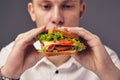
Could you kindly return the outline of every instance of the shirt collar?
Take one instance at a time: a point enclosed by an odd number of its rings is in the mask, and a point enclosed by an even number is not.
[[[45,57],[44,57],[39,61],[38,61],[34,67],[36,69],[40,68],[39,67],[44,65],[45,64],[54,68],[61,69],[65,68],[63,69],[68,68],[69,68],[73,66],[77,66],[75,67],[80,68],[81,66],[79,62],[78,62],[72,57],[67,61],[63,64],[61,66],[57,67]]]

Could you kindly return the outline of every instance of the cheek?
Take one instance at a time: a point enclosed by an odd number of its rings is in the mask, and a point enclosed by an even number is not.
[[[40,26],[48,24],[50,15],[49,13],[41,12],[37,12],[36,15],[36,23],[37,27],[41,27]]]
[[[79,14],[75,13],[70,13],[64,16],[65,22],[66,25],[69,26],[78,26],[79,24]]]

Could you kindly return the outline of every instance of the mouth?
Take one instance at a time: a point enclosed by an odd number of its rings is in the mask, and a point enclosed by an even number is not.
[[[51,28],[58,28],[64,26],[62,25],[61,25],[57,24],[59,25],[55,24],[48,23],[45,25],[47,30],[49,30]]]

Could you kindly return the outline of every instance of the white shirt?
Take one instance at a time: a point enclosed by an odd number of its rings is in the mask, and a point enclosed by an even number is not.
[[[29,69],[24,72],[21,76],[21,80],[100,80],[97,76],[97,75],[90,71],[86,69],[82,66],[72,57],[66,62],[60,66],[58,67],[57,67],[53,64],[45,57],[43,58],[39,61],[38,61],[36,65]],[[13,46],[14,42],[11,43],[7,46],[2,49],[0,53],[0,66],[4,65],[8,55],[9,55],[10,52]],[[120,62],[118,57],[115,52],[110,49],[107,47],[105,47],[116,66],[120,69]]]

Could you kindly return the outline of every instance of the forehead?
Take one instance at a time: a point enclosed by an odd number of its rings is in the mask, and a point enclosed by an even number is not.
[[[81,0],[33,0],[31,1],[40,2],[79,2]]]

